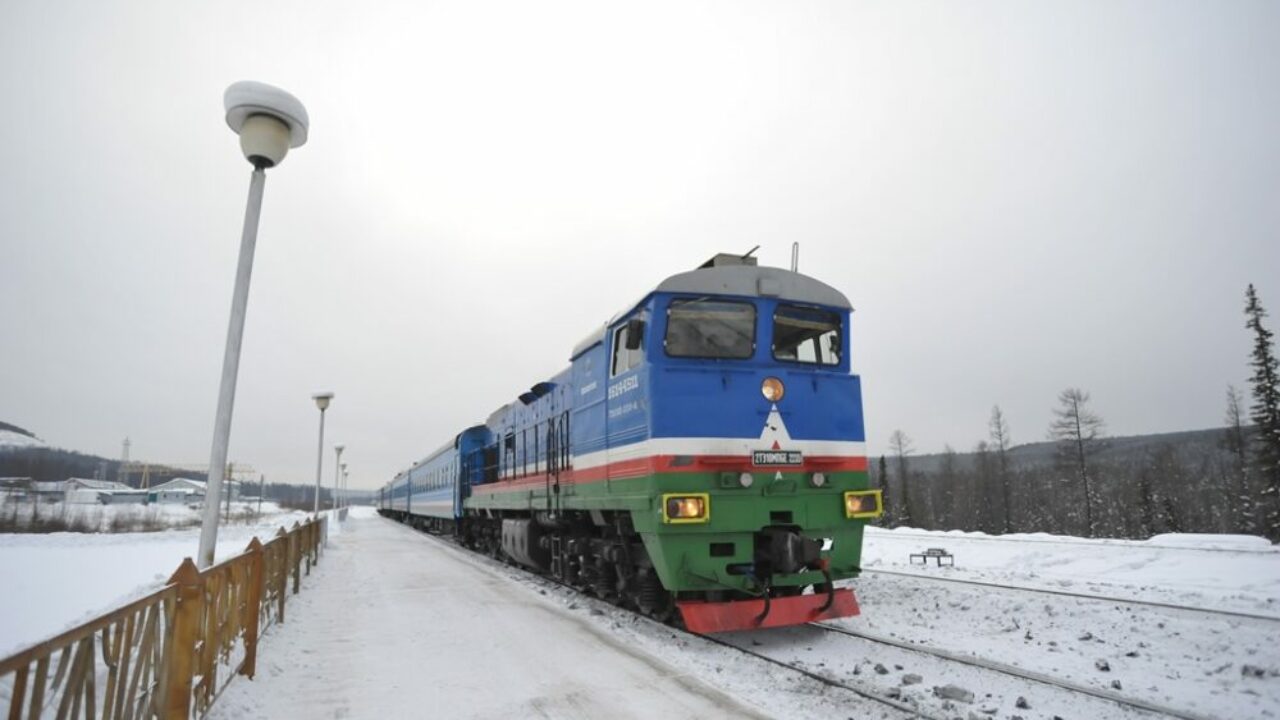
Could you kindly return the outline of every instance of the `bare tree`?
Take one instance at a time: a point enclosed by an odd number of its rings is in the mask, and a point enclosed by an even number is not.
[[[1001,490],[1002,504],[1002,533],[1011,533],[1011,484],[1009,475],[1008,452],[1011,442],[1009,427],[998,404],[994,405],[989,422],[989,433],[991,441],[991,447],[995,452],[997,457],[999,470],[999,482]]]
[[[1247,532],[1256,531],[1254,499],[1249,489],[1247,443],[1242,409],[1243,395],[1235,386],[1227,385],[1227,406],[1224,420],[1226,425],[1225,445],[1231,456],[1234,475],[1233,481],[1227,490],[1234,498],[1233,507],[1237,515],[1240,526]]]
[[[1091,537],[1096,534],[1094,509],[1097,499],[1091,476],[1090,459],[1100,448],[1104,425],[1103,420],[1086,407],[1090,397],[1088,393],[1076,388],[1067,388],[1059,394],[1060,407],[1054,410],[1055,418],[1049,428],[1050,438],[1058,442],[1060,458],[1073,469],[1083,488],[1086,532]]]
[[[1250,408],[1250,416],[1257,428],[1254,437],[1255,455],[1260,473],[1265,483],[1263,494],[1266,510],[1264,532],[1272,541],[1280,541],[1280,364],[1273,352],[1273,332],[1263,326],[1262,321],[1266,314],[1251,283],[1246,291],[1246,327],[1254,332],[1255,340],[1250,363],[1254,371],[1250,379],[1254,401]]]
[[[882,454],[879,458],[878,465],[878,479],[877,486],[881,491],[882,510],[883,512],[881,524],[888,527],[895,527],[895,521],[894,508],[890,499],[888,487],[888,473],[886,457]]]
[[[895,430],[890,437],[890,446],[893,452],[896,462],[901,502],[899,510],[896,514],[899,525],[911,525],[913,517],[909,491],[909,470],[907,456],[914,452],[911,439],[902,430]]]

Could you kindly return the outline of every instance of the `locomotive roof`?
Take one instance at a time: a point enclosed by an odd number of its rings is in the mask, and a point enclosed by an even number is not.
[[[851,305],[844,294],[827,284],[808,276],[780,268],[745,265],[709,266],[674,275],[661,282],[652,292],[662,292],[707,295],[727,295],[749,297],[766,297],[852,310]],[[570,358],[574,358],[603,339],[608,327],[636,306],[638,302],[630,305],[604,325],[590,334],[574,347]]]

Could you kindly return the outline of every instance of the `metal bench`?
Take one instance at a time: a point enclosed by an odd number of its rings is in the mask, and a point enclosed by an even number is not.
[[[913,553],[909,555],[909,564],[913,564],[916,558],[920,558],[922,565],[926,565],[929,559],[934,559],[938,567],[943,567],[943,559],[947,560],[947,565],[953,567],[955,560],[953,555],[944,548],[929,548],[924,551],[919,553]]]

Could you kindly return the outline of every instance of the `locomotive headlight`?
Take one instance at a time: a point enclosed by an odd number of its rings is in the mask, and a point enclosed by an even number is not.
[[[845,516],[852,519],[875,518],[881,516],[883,512],[881,490],[865,490],[863,491],[850,491],[844,493]]]
[[[781,400],[785,392],[785,388],[781,380],[775,377],[768,377],[762,382],[761,391],[765,399],[771,402],[777,402]]]
[[[663,523],[706,523],[709,519],[709,495],[705,493],[697,494],[666,494],[662,495],[663,505]]]
[[[745,488],[749,488],[753,485],[754,478],[752,474],[748,472],[744,472],[739,475],[738,481],[741,487]]]
[[[820,472],[816,472],[811,475],[810,481],[813,487],[818,488],[824,487],[827,480],[824,473]]]

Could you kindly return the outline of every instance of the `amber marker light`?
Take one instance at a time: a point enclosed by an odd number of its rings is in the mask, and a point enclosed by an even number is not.
[[[705,493],[695,494],[666,494],[662,495],[663,503],[663,521],[668,524],[689,523],[704,523],[709,521],[709,495]]]
[[[882,515],[882,499],[880,490],[865,490],[844,492],[845,513],[847,518],[854,519],[875,518]]]
[[[785,388],[781,380],[775,377],[768,377],[762,382],[761,391],[765,399],[771,402],[779,402],[783,397],[785,392]]]

